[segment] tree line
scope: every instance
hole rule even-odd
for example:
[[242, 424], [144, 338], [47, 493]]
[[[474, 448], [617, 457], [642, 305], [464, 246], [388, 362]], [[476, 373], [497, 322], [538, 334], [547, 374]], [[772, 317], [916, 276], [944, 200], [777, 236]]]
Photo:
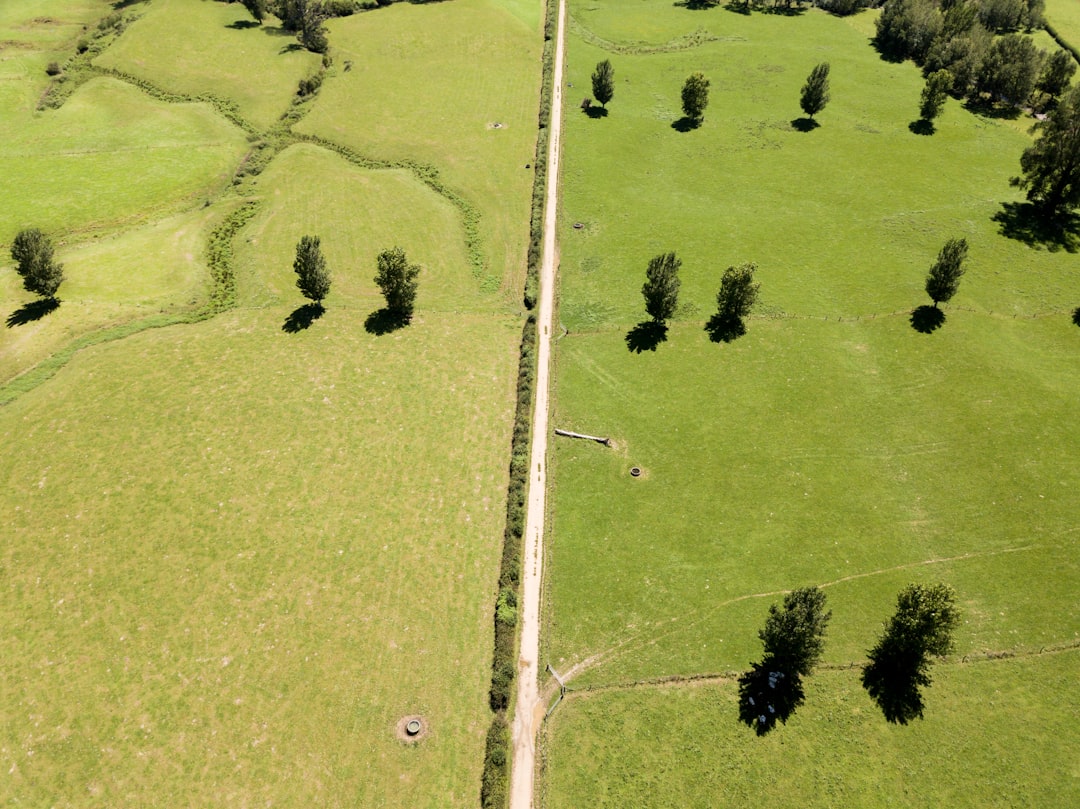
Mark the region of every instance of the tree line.
[[[862, 685], [890, 723], [905, 724], [924, 715], [923, 688], [931, 684], [929, 670], [934, 658], [945, 656], [953, 649], [953, 633], [960, 620], [954, 590], [946, 584], [926, 585], [910, 584], [898, 593], [895, 613], [889, 618], [861, 670]], [[739, 677], [739, 719], [762, 736], [785, 722], [805, 700], [804, 682], [823, 657], [825, 632], [832, 615], [825, 608], [826, 596], [817, 586], [796, 589], [785, 596], [782, 606], [771, 605], [765, 625], [758, 633], [764, 647], [764, 657]]]
[[[730, 266], [724, 271], [716, 298], [717, 309], [704, 327], [714, 342], [730, 342], [746, 333], [745, 318], [750, 314], [758, 299], [761, 284], [753, 281], [757, 266], [753, 261]], [[645, 303], [645, 309], [652, 322], [647, 324], [649, 332], [661, 339], [665, 338], [667, 321], [674, 317], [678, 308], [678, 298], [681, 282], [678, 275], [683, 263], [672, 250], [658, 255], [649, 261], [646, 271], [646, 280], [641, 290]], [[968, 244], [965, 238], [950, 238], [944, 245], [928, 270], [924, 287], [937, 311], [939, 303], [948, 302], [957, 292], [961, 278], [966, 272], [965, 262], [968, 254]], [[939, 314], [938, 326], [945, 316]]]
[[[413, 315], [420, 271], [419, 265], [410, 263], [403, 248], [394, 246], [379, 253], [376, 259], [377, 270], [374, 280], [386, 302], [385, 313], [387, 320], [393, 321], [395, 327], [409, 324]], [[314, 317], [321, 315], [323, 308], [323, 301], [329, 293], [331, 282], [331, 274], [321, 247], [320, 237], [316, 235], [304, 235], [297, 244], [293, 267], [297, 277], [296, 285], [303, 295], [312, 301], [315, 308]]]

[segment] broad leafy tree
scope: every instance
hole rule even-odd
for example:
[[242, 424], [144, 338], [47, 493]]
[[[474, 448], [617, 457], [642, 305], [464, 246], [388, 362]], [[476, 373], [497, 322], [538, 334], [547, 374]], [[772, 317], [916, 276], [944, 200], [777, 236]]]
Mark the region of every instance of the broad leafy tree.
[[380, 253], [377, 258], [377, 273], [374, 280], [379, 287], [386, 301], [386, 309], [393, 315], [408, 322], [413, 312], [418, 286], [417, 278], [421, 269], [418, 265], [410, 264], [403, 249], [398, 246]]
[[1064, 50], [1059, 49], [1049, 56], [1046, 60], [1035, 88], [1055, 99], [1061, 96], [1066, 90], [1077, 68], [1076, 62], [1069, 53]]
[[977, 92], [985, 93], [996, 99], [1003, 99], [1014, 105], [1022, 105], [1031, 94], [1039, 77], [1042, 64], [1043, 54], [1035, 45], [1031, 37], [1019, 34], [1010, 34], [993, 39], [976, 76], [975, 87]]
[[686, 117], [695, 121], [700, 121], [708, 104], [709, 81], [701, 72], [695, 72], [687, 78], [682, 89], [681, 94], [683, 112]]
[[293, 266], [298, 278], [296, 284], [304, 296], [310, 299], [320, 306], [322, 301], [328, 294], [331, 282], [331, 276], [321, 249], [319, 236], [303, 236], [296, 246], [296, 255]]
[[823, 110], [830, 99], [829, 86], [829, 77], [830, 67], [829, 63], [821, 63], [814, 67], [801, 90], [800, 105], [803, 111], [812, 119], [815, 115]]
[[875, 46], [885, 55], [894, 59], [911, 58], [921, 65], [943, 26], [943, 16], [935, 0], [886, 0], [876, 24]]
[[967, 257], [968, 245], [965, 238], [949, 239], [941, 249], [937, 258], [930, 268], [925, 285], [925, 289], [937, 308], [939, 302], [948, 302], [956, 292], [961, 278], [966, 270], [963, 265]]
[[947, 585], [924, 586], [911, 584], [898, 594], [896, 612], [885, 626], [883, 634], [869, 654], [869, 660], [862, 672], [862, 685], [879, 706], [888, 721], [903, 724], [923, 716], [924, 706], [921, 689], [931, 684], [929, 673], [932, 657], [940, 657], [951, 651], [953, 643], [952, 635], [959, 622], [959, 612], [955, 604], [955, 592]]
[[932, 121], [937, 118], [944, 106], [948, 92], [954, 82], [950, 71], [942, 69], [931, 74], [927, 77], [920, 101], [920, 117], [927, 121]]
[[1053, 216], [1080, 206], [1080, 87], [1073, 87], [1047, 118], [1034, 126], [1038, 135], [1033, 145], [1026, 149], [1021, 158], [1022, 177], [1013, 179], [1013, 183], [1026, 190], [1028, 199]]
[[758, 633], [764, 645], [764, 659], [739, 677], [740, 719], [760, 735], [767, 733], [779, 722], [785, 722], [804, 700], [802, 679], [810, 674], [822, 656], [825, 631], [831, 615], [825, 608], [825, 594], [817, 587], [808, 587], [793, 591], [785, 597], [782, 607], [771, 605], [765, 627]]
[[650, 260], [647, 270], [647, 279], [642, 289], [647, 312], [657, 323], [662, 323], [672, 317], [676, 311], [680, 281], [678, 277], [681, 261], [673, 251], [657, 256]]
[[[950, 91], [957, 96], [966, 96], [974, 85], [979, 69], [992, 41], [992, 35], [980, 24], [973, 21], [969, 27], [964, 28], [965, 21], [962, 19], [955, 22], [959, 32], [948, 35], [943, 31], [934, 41], [926, 57], [923, 67], [926, 76], [943, 69], [948, 70], [954, 79]], [[967, 5], [953, 7], [946, 16], [946, 24], [958, 9], [972, 7]]]
[[58, 288], [63, 280], [63, 265], [56, 262], [53, 255], [54, 249], [51, 240], [40, 230], [35, 228], [21, 230], [16, 236], [11, 247], [11, 257], [16, 263], [16, 271], [21, 277], [26, 290], [47, 299], [54, 299]]
[[597, 64], [596, 68], [591, 77], [593, 94], [594, 98], [606, 109], [606, 105], [614, 96], [614, 72], [610, 60], [605, 59]]

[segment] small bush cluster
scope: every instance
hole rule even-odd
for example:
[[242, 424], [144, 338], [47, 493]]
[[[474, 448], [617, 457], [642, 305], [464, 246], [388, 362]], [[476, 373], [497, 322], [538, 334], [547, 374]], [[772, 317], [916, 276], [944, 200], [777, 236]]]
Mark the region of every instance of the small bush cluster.
[[298, 89], [298, 96], [303, 97], [313, 96], [318, 92], [321, 87], [325, 72], [321, 70], [314, 74], [301, 80]]
[[485, 809], [501, 809], [506, 805], [508, 790], [508, 758], [510, 736], [505, 717], [501, 715], [495, 715], [487, 733], [481, 791], [481, 806]]
[[233, 239], [242, 227], [254, 216], [258, 209], [258, 203], [250, 200], [233, 212], [213, 231], [208, 241], [206, 259], [211, 275], [211, 283], [209, 313], [217, 313], [232, 307], [236, 301], [236, 282], [233, 261]]

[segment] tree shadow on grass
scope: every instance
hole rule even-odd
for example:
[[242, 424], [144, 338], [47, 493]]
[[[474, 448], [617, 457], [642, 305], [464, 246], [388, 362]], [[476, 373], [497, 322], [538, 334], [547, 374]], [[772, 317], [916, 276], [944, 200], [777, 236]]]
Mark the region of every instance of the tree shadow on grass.
[[310, 327], [313, 322], [321, 317], [324, 313], [325, 309], [321, 304], [315, 303], [309, 303], [299, 307], [290, 314], [282, 326], [282, 330], [288, 333], [297, 333]]
[[382, 335], [401, 329], [410, 323], [411, 316], [383, 308], [373, 312], [365, 319], [364, 328], [369, 334]]
[[924, 702], [920, 687], [931, 683], [925, 671], [925, 662], [897, 652], [878, 662], [872, 662], [864, 668], [861, 679], [863, 687], [881, 710], [886, 720], [891, 723], [905, 725], [915, 719], [922, 718], [924, 713]]
[[644, 351], [656, 351], [659, 344], [667, 340], [667, 327], [664, 323], [653, 320], [641, 322], [632, 328], [625, 336], [625, 341], [629, 351], [640, 354]]
[[306, 50], [303, 46], [295, 42], [281, 48], [279, 52], [280, 55], [297, 52], [301, 52]]
[[1080, 327], [1080, 307], [1077, 307], [1072, 314], [1072, 321], [1074, 325]]
[[745, 16], [751, 16], [752, 12], [751, 6], [749, 0], [745, 0], [745, 2], [736, 2], [736, 0], [732, 0], [724, 5], [724, 9], [727, 11]]
[[42, 319], [59, 307], [60, 301], [54, 297], [35, 300], [28, 303], [11, 313], [6, 321], [7, 328], [12, 328]]
[[967, 99], [964, 105], [965, 110], [983, 117], [994, 119], [1016, 120], [1023, 110], [1010, 104], [1004, 103], [997, 103], [991, 99], [979, 97]]
[[929, 334], [939, 328], [944, 324], [946, 317], [945, 313], [940, 309], [934, 306], [926, 305], [921, 305], [911, 312], [910, 323], [913, 329], [924, 334]]
[[608, 116], [609, 112], [605, 107], [591, 106], [582, 110], [592, 119], [600, 119]]
[[932, 121], [925, 119], [920, 119], [909, 123], [908, 128], [914, 134], [922, 136], [932, 136], [936, 131], [936, 127]]
[[683, 116], [671, 124], [671, 128], [683, 133], [698, 129], [701, 125], [702, 119]]
[[705, 330], [709, 335], [711, 341], [715, 343], [724, 342], [730, 342], [746, 334], [746, 326], [741, 318], [724, 317], [716, 312], [705, 325]]
[[762, 13], [781, 16], [800, 16], [806, 13], [806, 7], [802, 6], [780, 6], [775, 5], [761, 8]]
[[1033, 247], [1042, 247], [1052, 252], [1063, 249], [1072, 254], [1080, 250], [1080, 215], [1070, 212], [1055, 215], [1049, 214], [1030, 202], [1007, 202], [1002, 204], [1002, 209], [991, 218], [999, 224], [999, 233], [1008, 238], [1017, 240]]
[[792, 120], [790, 123], [793, 129], [804, 133], [812, 131], [820, 126], [819, 122], [811, 118], [806, 117], [802, 117]]
[[753, 664], [751, 669], [739, 676], [739, 717], [742, 722], [755, 730], [758, 736], [763, 736], [774, 728], [778, 721], [784, 723], [804, 701], [805, 694], [799, 675], [783, 672], [773, 659], [767, 658], [760, 663]]
[[260, 27], [260, 23], [253, 20], [236, 20], [225, 27], [236, 30], [245, 30]]
[[262, 28], [263, 33], [270, 36], [287, 37], [296, 37], [296, 32], [287, 30], [282, 26], [263, 25]]
[[677, 7], [683, 7], [689, 10], [704, 10], [713, 8], [719, 5], [720, 0], [677, 0], [672, 4]]

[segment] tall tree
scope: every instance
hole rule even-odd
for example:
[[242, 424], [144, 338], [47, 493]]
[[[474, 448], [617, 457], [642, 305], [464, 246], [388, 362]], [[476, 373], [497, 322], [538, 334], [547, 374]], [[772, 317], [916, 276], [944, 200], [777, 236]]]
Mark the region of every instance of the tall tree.
[[1046, 119], [1034, 125], [1038, 135], [1033, 145], [1025, 150], [1021, 158], [1022, 178], [1013, 178], [1013, 184], [1027, 190], [1027, 198], [1053, 216], [1080, 206], [1080, 87], [1073, 87]]
[[920, 102], [920, 117], [927, 121], [933, 121], [940, 113], [946, 101], [948, 90], [952, 87], [953, 77], [949, 71], [942, 69], [927, 76], [926, 83], [922, 92]]
[[605, 59], [597, 64], [595, 70], [591, 76], [593, 95], [598, 102], [606, 109], [606, 105], [614, 96], [614, 72], [610, 60]]
[[736, 266], [729, 266], [722, 276], [721, 287], [717, 295], [718, 315], [725, 319], [741, 319], [749, 314], [757, 299], [760, 284], [752, 282], [757, 263], [749, 262]]
[[793, 591], [785, 597], [782, 608], [772, 604], [764, 629], [758, 633], [765, 646], [764, 659], [739, 677], [740, 719], [762, 736], [776, 726], [776, 721], [785, 722], [804, 700], [802, 679], [810, 674], [823, 653], [825, 630], [832, 613], [825, 611], [825, 595], [818, 587], [808, 587]]
[[687, 78], [681, 91], [682, 107], [685, 116], [695, 121], [701, 120], [708, 103], [709, 80], [700, 72], [695, 72]]
[[931, 684], [929, 669], [932, 656], [943, 656], [952, 649], [952, 634], [959, 622], [959, 612], [955, 604], [955, 592], [947, 585], [924, 586], [911, 584], [898, 594], [896, 612], [885, 626], [883, 634], [870, 652], [862, 674], [863, 686], [882, 710], [888, 721], [903, 724], [923, 715], [924, 704], [920, 689]]
[[11, 255], [16, 264], [16, 272], [22, 277], [24, 288], [28, 291], [48, 299], [54, 299], [57, 290], [63, 279], [63, 265], [56, 262], [53, 256], [54, 247], [51, 241], [40, 229], [31, 228], [20, 231], [16, 236], [11, 247]]
[[681, 261], [673, 251], [657, 256], [650, 260], [647, 270], [647, 279], [642, 289], [642, 293], [645, 299], [647, 313], [658, 323], [662, 323], [673, 316], [676, 310], [680, 281], [678, 277]]
[[386, 307], [389, 312], [407, 322], [412, 316], [418, 286], [417, 278], [421, 269], [418, 265], [410, 264], [403, 249], [398, 246], [379, 253], [377, 260], [377, 273], [374, 280], [379, 287], [386, 301]]
[[319, 236], [305, 236], [298, 242], [293, 266], [298, 278], [296, 284], [304, 296], [310, 299], [320, 306], [322, 301], [328, 294], [331, 282], [331, 276], [321, 249]]
[[829, 88], [829, 77], [830, 67], [829, 63], [821, 63], [814, 67], [801, 90], [800, 104], [802, 109], [811, 119], [824, 108], [830, 99]]
[[930, 268], [925, 284], [925, 289], [937, 308], [939, 302], [948, 302], [956, 292], [961, 278], [966, 271], [963, 264], [967, 256], [968, 246], [965, 238], [949, 239], [941, 249], [937, 258]]
[[825, 611], [826, 595], [817, 587], [805, 587], [793, 591], [785, 596], [782, 608], [771, 604], [765, 626], [758, 634], [764, 645], [765, 655], [778, 663], [787, 672], [804, 676], [809, 675], [820, 659], [823, 652], [825, 631], [831, 616], [831, 611]]

